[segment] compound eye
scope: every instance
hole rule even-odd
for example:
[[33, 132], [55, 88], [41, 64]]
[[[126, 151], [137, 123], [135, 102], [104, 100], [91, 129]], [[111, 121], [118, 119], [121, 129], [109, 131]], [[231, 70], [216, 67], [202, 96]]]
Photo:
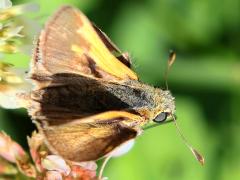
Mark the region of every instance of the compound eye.
[[159, 123], [163, 122], [167, 119], [168, 115], [169, 114], [165, 112], [161, 112], [161, 113], [157, 115], [155, 119], [153, 121], [157, 123]]

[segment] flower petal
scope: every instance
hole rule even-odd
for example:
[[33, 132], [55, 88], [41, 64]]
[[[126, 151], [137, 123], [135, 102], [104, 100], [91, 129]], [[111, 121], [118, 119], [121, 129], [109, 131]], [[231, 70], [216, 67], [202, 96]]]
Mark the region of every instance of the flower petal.
[[9, 0], [1, 0], [0, 3], [0, 11], [2, 9], [6, 9], [11, 7], [12, 6], [12, 2]]
[[61, 173], [57, 171], [47, 171], [46, 173], [46, 177], [45, 175], [44, 180], [62, 180], [63, 179]]
[[25, 4], [21, 5], [13, 6], [9, 8], [1, 10], [0, 13], [0, 21], [6, 20], [22, 14], [28, 12], [34, 12], [38, 11], [39, 7], [37, 4], [33, 3], [28, 3], [30, 4]]
[[18, 37], [23, 37], [23, 35], [19, 33], [22, 31], [23, 27], [24, 26], [16, 26], [16, 24], [10, 23], [9, 24], [4, 26], [1, 30], [1, 36], [0, 34], [1, 40], [1, 41], [5, 41], [5, 44], [7, 40], [11, 41], [10, 37], [11, 38]]
[[97, 167], [97, 166], [96, 162], [92, 161], [87, 161], [89, 162], [72, 162], [73, 165], [77, 165], [89, 170], [94, 171], [96, 171]]
[[66, 163], [64, 159], [59, 156], [55, 155], [48, 155], [47, 157], [42, 160], [42, 166], [46, 169], [52, 171], [52, 170], [57, 171], [64, 174], [66, 176], [70, 173], [71, 169], [70, 168]]
[[12, 140], [11, 139], [11, 138], [4, 133], [2, 132], [0, 132], [0, 156], [7, 160], [11, 162], [16, 163], [20, 171], [24, 174], [29, 177], [36, 177], [36, 172], [32, 164], [31, 164], [27, 155], [21, 146]]
[[30, 83], [25, 80], [25, 70], [23, 69], [19, 69], [15, 68], [10, 65], [6, 63], [0, 62], [0, 106], [10, 109], [22, 107], [20, 98], [18, 98], [18, 94], [21, 93], [26, 92], [30, 90], [32, 86]]
[[13, 44], [9, 44], [11, 43], [7, 44], [4, 44], [0, 45], [0, 52], [7, 53], [14, 53], [18, 52], [18, 51], [17, 47]]
[[0, 175], [14, 175], [18, 173], [17, 169], [15, 168], [17, 167], [15, 167], [4, 159], [2, 158], [0, 158]]
[[30, 149], [30, 153], [33, 160], [38, 171], [41, 172], [43, 171], [43, 168], [41, 163], [41, 159], [47, 155], [47, 151], [45, 146], [43, 142], [44, 140], [44, 139], [43, 135], [34, 131], [31, 137], [27, 137], [28, 143]]
[[71, 172], [69, 176], [68, 175], [66, 179], [70, 179], [69, 180], [73, 179], [77, 179], [90, 180], [97, 179], [96, 176], [96, 171], [92, 171], [84, 168], [80, 166], [74, 165], [75, 166], [71, 166]]
[[36, 175], [36, 170], [34, 166], [30, 163], [28, 156], [26, 155], [25, 157], [17, 158], [16, 163], [18, 167], [18, 168], [20, 171], [21, 172], [28, 177], [32, 177], [35, 178], [37, 174]]
[[16, 162], [16, 157], [20, 157], [25, 155], [25, 153], [21, 146], [16, 143], [15, 142], [11, 140], [11, 138], [4, 133], [2, 132], [0, 132], [0, 156], [7, 160], [11, 162]]

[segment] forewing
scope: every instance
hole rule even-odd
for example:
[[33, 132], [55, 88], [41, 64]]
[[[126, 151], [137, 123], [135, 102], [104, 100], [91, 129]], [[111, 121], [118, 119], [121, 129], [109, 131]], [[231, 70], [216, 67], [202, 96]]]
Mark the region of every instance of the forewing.
[[131, 79], [138, 80], [137, 75], [132, 70], [119, 60], [110, 52], [109, 47], [107, 47], [92, 25], [82, 12], [70, 6], [64, 6], [56, 13], [43, 30], [37, 43], [33, 58], [31, 75], [49, 75], [59, 73], [74, 73], [90, 77], [107, 79], [108, 80]]
[[[69, 160], [75, 161], [79, 162], [84, 161], [96, 160], [106, 155], [112, 151], [117, 147], [127, 141], [136, 137], [138, 133], [134, 127], [138, 121], [140, 121], [140, 117], [130, 113], [118, 111], [110, 111], [87, 118], [83, 119], [76, 120], [72, 122], [63, 123], [58, 125], [38, 125], [40, 131], [45, 135], [46, 143], [51, 151], [56, 154], [58, 154]], [[128, 125], [132, 123], [132, 126]]]
[[115, 55], [119, 61], [120, 61], [128, 67], [130, 68], [132, 64], [131, 60], [128, 53], [122, 53], [120, 49], [116, 46], [106, 34], [94, 24], [92, 24], [95, 30], [101, 39], [102, 41], [111, 53]]

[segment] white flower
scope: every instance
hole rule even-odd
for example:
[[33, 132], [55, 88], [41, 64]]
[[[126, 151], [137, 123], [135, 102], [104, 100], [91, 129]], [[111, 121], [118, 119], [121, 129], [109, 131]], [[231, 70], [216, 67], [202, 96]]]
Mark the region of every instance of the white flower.
[[21, 107], [21, 103], [17, 96], [20, 93], [26, 92], [30, 90], [32, 86], [30, 83], [25, 80], [25, 70], [23, 69], [18, 69], [13, 67], [9, 64], [0, 62], [0, 106], [10, 109], [14, 108], [18, 108]]
[[48, 155], [47, 157], [42, 160], [42, 164], [43, 168], [44, 168], [50, 171], [56, 171], [62, 173], [66, 176], [69, 175], [69, 174], [71, 171], [70, 167], [66, 164], [65, 160], [59, 156], [55, 155]]
[[47, 171], [46, 173], [46, 177], [43, 179], [48, 180], [62, 180], [63, 179], [61, 173], [60, 173], [57, 171]]
[[6, 9], [11, 7], [12, 6], [12, 2], [9, 0], [1, 0], [0, 3], [0, 9]]
[[[30, 40], [31, 44], [33, 40], [33, 33], [34, 31], [34, 35], [39, 32], [35, 28], [36, 26], [39, 30], [39, 26], [35, 23], [31, 23], [31, 26], [29, 26], [29, 22], [26, 18], [18, 17], [17, 16], [21, 15], [28, 12], [36, 12], [39, 8], [37, 4], [32, 3], [14, 6], [13, 7], [11, 1], [7, 0], [1, 0], [0, 3], [0, 53], [15, 53], [21, 50], [19, 45], [23, 46], [23, 39], [24, 40]], [[25, 44], [27, 42], [25, 41], [24, 41]], [[27, 28], [24, 26], [28, 26]]]

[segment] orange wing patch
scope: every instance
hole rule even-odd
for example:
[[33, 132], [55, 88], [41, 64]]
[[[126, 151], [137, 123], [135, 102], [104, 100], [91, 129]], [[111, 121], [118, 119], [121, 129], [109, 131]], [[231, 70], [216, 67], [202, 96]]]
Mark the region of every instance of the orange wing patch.
[[41, 33], [33, 59], [32, 69], [31, 73], [35, 75], [49, 75], [59, 73], [74, 73], [95, 78], [100, 78], [108, 80], [131, 79], [138, 80], [137, 75], [128, 67], [113, 55], [102, 41], [92, 25], [86, 17], [78, 10], [72, 7], [66, 6], [61, 8], [49, 22], [46, 26], [44, 31]]
[[[88, 51], [87, 54], [95, 61], [96, 65], [96, 66], [101, 67], [104, 71], [122, 79], [129, 79], [127, 78], [133, 79], [137, 79], [137, 77], [135, 73], [121, 62], [114, 56], [112, 55], [99, 37], [98, 35], [90, 23], [85, 17], [82, 13], [81, 16], [78, 17], [82, 19], [82, 27], [80, 27], [77, 31], [77, 32], [80, 36], [85, 38], [87, 40], [88, 44], [84, 44], [79, 47], [75, 45], [72, 45], [72, 50], [77, 50], [74, 52], [76, 52], [81, 56]], [[88, 49], [83, 49], [87, 47]]]

